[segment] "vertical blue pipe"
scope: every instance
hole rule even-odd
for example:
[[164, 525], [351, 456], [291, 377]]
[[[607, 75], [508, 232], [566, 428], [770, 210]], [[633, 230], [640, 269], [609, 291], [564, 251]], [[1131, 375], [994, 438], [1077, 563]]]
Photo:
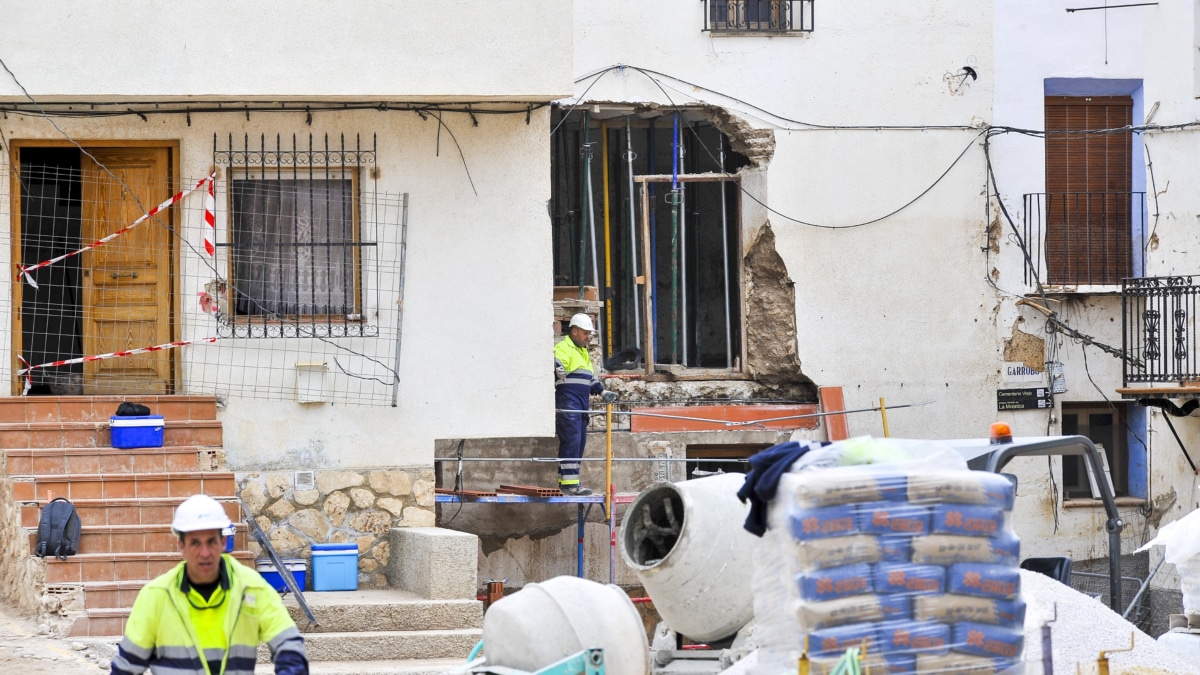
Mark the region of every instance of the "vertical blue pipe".
[[[654, 354], [659, 354], [658, 342], [657, 323], [658, 314], [657, 309], [657, 249], [656, 218], [657, 204], [654, 183], [650, 181], [647, 185], [651, 202], [650, 215], [650, 227], [651, 269], [649, 278], [652, 282], [651, 287], [651, 331], [654, 341]], [[648, 172], [651, 176], [656, 174], [655, 154], [656, 150], [655, 135], [655, 120], [651, 117], [647, 134], [648, 142]]]
[[577, 547], [577, 577], [584, 578], [584, 554], [585, 532], [585, 515], [583, 503], [577, 503], [577, 534], [578, 538]]
[[679, 171], [679, 114], [675, 113], [673, 117], [672, 142], [672, 186], [675, 191], [679, 189], [678, 173]]

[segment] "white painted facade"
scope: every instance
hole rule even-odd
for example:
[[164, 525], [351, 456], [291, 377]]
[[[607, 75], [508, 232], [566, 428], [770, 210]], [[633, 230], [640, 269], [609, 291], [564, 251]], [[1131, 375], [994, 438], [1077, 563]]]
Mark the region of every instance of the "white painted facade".
[[[45, 105], [152, 101], [177, 109], [197, 103], [230, 105], [300, 100], [315, 106], [367, 101], [387, 104], [470, 102], [516, 114], [477, 116], [477, 127], [467, 114], [439, 113], [380, 109], [313, 113], [310, 125], [303, 104], [288, 112], [221, 113], [103, 118], [56, 118], [60, 131], [36, 115], [8, 115], [0, 124], [5, 141], [92, 141], [150, 140], [177, 143], [179, 175], [189, 178], [207, 175], [214, 162], [214, 136], [358, 134], [378, 140], [376, 190], [409, 196], [407, 261], [398, 407], [317, 405], [231, 396], [220, 415], [229, 467], [237, 470], [430, 465], [434, 439], [502, 435], [552, 436], [552, 376], [546, 354], [529, 346], [547, 345], [552, 318], [549, 232], [545, 208], [549, 195], [547, 102], [570, 93], [571, 5], [547, 0], [502, 3], [471, 0], [437, 7], [409, 1], [356, 3], [352, 8], [318, 2], [220, 3], [188, 8], [168, 2], [136, 2], [107, 7], [85, 2], [5, 3], [0, 56], [34, 98]], [[191, 287], [183, 289], [182, 336], [196, 338], [211, 330], [211, 318], [199, 312]], [[222, 344], [229, 369], [248, 358], [250, 368], [273, 358], [260, 339], [252, 348], [235, 340]], [[397, 322], [397, 282], [394, 275], [377, 305], [364, 308], [390, 327]], [[11, 277], [5, 277], [0, 351], [14, 364], [10, 317]], [[12, 207], [10, 171], [6, 160], [0, 185], [0, 217], [7, 227]], [[29, 104], [25, 95], [6, 73], [0, 79], [0, 101]], [[356, 348], [392, 361], [395, 342], [363, 340]], [[191, 393], [186, 373], [214, 361], [195, 356], [184, 354], [180, 393]], [[202, 224], [198, 217], [184, 223], [183, 236], [198, 245]], [[227, 214], [217, 207], [218, 242], [227, 241]], [[12, 263], [9, 245], [0, 250], [3, 265]]]

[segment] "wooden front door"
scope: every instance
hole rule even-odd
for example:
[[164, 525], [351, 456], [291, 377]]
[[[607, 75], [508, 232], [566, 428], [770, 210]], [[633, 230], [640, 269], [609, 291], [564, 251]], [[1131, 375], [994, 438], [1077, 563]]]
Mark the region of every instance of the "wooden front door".
[[[173, 209], [162, 212], [114, 240], [81, 256], [83, 354], [96, 355], [167, 343], [172, 340], [172, 256], [170, 231]], [[160, 147], [89, 148], [96, 161], [84, 155], [81, 161], [82, 205], [82, 242], [90, 243], [127, 226], [170, 196], [169, 149]], [[84, 394], [172, 394], [172, 351], [162, 351], [84, 363]]]

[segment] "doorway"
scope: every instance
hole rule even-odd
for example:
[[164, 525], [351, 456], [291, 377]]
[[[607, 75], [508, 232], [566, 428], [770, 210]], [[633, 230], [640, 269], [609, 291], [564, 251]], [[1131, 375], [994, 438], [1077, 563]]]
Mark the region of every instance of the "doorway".
[[[14, 298], [17, 353], [33, 366], [162, 344], [174, 340], [174, 255], [172, 243], [173, 210], [166, 210], [106, 244], [28, 272], [30, 278], [22, 278]], [[172, 194], [174, 148], [162, 145], [79, 148], [14, 143], [15, 162], [19, 168], [19, 190], [14, 190], [19, 264], [27, 267], [78, 251], [83, 246], [123, 229]], [[170, 394], [175, 390], [173, 354], [167, 350], [31, 370], [29, 395]], [[26, 383], [19, 381], [13, 384], [19, 394]]]

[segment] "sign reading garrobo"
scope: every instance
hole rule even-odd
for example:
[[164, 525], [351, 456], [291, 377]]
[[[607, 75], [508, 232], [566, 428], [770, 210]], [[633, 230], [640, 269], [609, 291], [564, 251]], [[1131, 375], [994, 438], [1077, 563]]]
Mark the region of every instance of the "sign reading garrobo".
[[1001, 372], [1001, 382], [1007, 384], [1041, 384], [1045, 382], [1045, 372], [1030, 367], [1021, 362], [1003, 362]]

